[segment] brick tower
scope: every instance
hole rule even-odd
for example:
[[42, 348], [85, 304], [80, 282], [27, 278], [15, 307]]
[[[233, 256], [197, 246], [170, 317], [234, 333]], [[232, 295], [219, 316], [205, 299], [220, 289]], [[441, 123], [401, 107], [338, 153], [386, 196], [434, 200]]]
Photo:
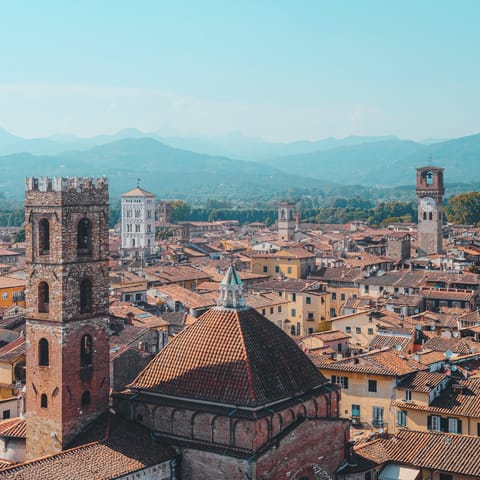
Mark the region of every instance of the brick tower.
[[443, 175], [444, 168], [429, 166], [417, 169], [416, 186], [418, 209], [418, 255], [434, 254], [442, 252], [442, 204], [444, 192]]
[[27, 288], [26, 293], [27, 317], [26, 335], [27, 339], [27, 391], [26, 395], [27, 445], [27, 459], [55, 453], [65, 448], [82, 428], [108, 407], [109, 382], [108, 304], [108, 185], [106, 179], [73, 178], [27, 178], [25, 203], [26, 257]]

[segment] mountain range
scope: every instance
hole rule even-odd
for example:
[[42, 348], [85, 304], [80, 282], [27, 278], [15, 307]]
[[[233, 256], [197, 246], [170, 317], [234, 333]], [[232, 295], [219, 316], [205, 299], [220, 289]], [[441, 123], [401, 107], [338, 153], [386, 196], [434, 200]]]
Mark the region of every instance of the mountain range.
[[[203, 197], [242, 198], [296, 195], [302, 193], [342, 191], [340, 185], [358, 185], [382, 187], [411, 186], [413, 197], [416, 167], [432, 164], [445, 168], [445, 183], [464, 183], [463, 190], [475, 189], [480, 181], [480, 170], [477, 166], [480, 159], [480, 134], [448, 140], [431, 139], [419, 142], [392, 137], [368, 137], [354, 136], [341, 139], [330, 138], [318, 141], [301, 141], [289, 143], [277, 143], [246, 137], [238, 133], [206, 138], [198, 137], [160, 136], [160, 132], [147, 134], [135, 129], [125, 129], [113, 135], [98, 135], [89, 139], [61, 133], [47, 138], [25, 139], [0, 129], [0, 159], [3, 169], [0, 189], [6, 196], [23, 197], [23, 180], [25, 175], [99, 176], [104, 174], [110, 178], [112, 195], [117, 196], [133, 187], [140, 176], [143, 187], [165, 197]], [[343, 189], [346, 196], [353, 187]]]

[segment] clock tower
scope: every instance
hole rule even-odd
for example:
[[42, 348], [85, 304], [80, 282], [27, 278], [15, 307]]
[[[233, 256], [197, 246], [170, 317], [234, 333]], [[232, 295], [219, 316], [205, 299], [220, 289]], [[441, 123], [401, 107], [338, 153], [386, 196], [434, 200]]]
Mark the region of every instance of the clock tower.
[[424, 255], [440, 253], [442, 249], [442, 204], [444, 192], [443, 175], [444, 168], [430, 166], [417, 168], [416, 187], [418, 210], [418, 255]]

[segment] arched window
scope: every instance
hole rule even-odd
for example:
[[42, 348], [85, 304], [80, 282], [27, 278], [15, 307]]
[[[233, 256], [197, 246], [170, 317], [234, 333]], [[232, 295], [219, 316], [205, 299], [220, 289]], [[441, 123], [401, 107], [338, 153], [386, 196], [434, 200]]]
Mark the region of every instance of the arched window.
[[82, 337], [81, 341], [80, 350], [80, 361], [81, 367], [90, 367], [93, 363], [93, 338], [87, 334]]
[[49, 311], [49, 286], [47, 282], [40, 282], [38, 286], [38, 312], [41, 313], [48, 313]]
[[39, 222], [39, 255], [45, 255], [49, 254], [50, 246], [50, 229], [49, 222], [46, 218], [42, 218]]
[[423, 220], [426, 220], [427, 218], [427, 213], [425, 212], [423, 212]]
[[83, 279], [80, 285], [80, 313], [84, 314], [92, 312], [92, 285], [90, 279]]
[[132, 245], [130, 246], [135, 247], [135, 239], [132, 239], [131, 242]]
[[41, 408], [47, 408], [48, 406], [48, 399], [46, 394], [42, 394], [41, 397]]
[[48, 342], [45, 338], [41, 338], [39, 342], [38, 349], [38, 353], [39, 365], [42, 366], [49, 366], [49, 346]]
[[433, 215], [432, 212], [429, 212], [429, 220], [432, 220], [433, 219]]
[[77, 248], [79, 254], [86, 254], [90, 253], [92, 244], [92, 226], [91, 221], [87, 218], [83, 218], [78, 222], [77, 231]]
[[81, 402], [81, 406], [84, 407], [89, 405], [91, 401], [91, 395], [89, 391], [87, 389], [82, 395]]
[[430, 171], [425, 174], [426, 184], [427, 185], [433, 185], [434, 178], [434, 174]]

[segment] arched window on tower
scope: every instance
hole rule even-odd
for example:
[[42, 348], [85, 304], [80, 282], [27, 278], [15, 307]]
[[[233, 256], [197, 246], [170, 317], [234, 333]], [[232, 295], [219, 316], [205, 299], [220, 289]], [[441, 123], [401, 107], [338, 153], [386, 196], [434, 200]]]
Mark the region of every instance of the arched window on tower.
[[38, 355], [39, 365], [42, 366], [49, 366], [49, 346], [48, 342], [45, 338], [41, 338], [38, 345]]
[[48, 399], [46, 394], [42, 394], [41, 397], [41, 408], [47, 408], [48, 406]]
[[423, 220], [426, 220], [427, 218], [427, 213], [425, 212], [423, 212]]
[[93, 362], [93, 340], [91, 335], [87, 334], [82, 337], [81, 341], [80, 350], [80, 363], [83, 368], [92, 366]]
[[432, 220], [433, 219], [433, 215], [432, 212], [429, 212], [429, 220]]
[[433, 185], [434, 178], [434, 174], [430, 171], [425, 174], [426, 185]]
[[92, 284], [90, 280], [86, 278], [81, 281], [80, 287], [80, 313], [84, 314], [88, 313], [92, 313]]
[[49, 254], [50, 246], [50, 227], [48, 219], [42, 217], [39, 222], [38, 238], [39, 242], [39, 255], [45, 255]]
[[87, 389], [82, 395], [81, 402], [81, 406], [83, 407], [88, 406], [91, 402], [91, 395], [89, 391]]
[[92, 225], [91, 221], [87, 218], [83, 218], [78, 222], [77, 229], [77, 244], [78, 254], [86, 255], [91, 253], [92, 241]]
[[38, 288], [38, 312], [41, 313], [49, 313], [49, 286], [47, 282], [40, 282]]

